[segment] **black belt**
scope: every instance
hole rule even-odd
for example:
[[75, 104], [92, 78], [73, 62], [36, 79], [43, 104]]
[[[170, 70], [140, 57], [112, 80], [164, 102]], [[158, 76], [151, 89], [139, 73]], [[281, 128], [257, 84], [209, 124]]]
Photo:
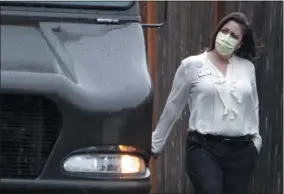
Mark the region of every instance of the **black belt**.
[[248, 142], [252, 140], [252, 136], [250, 135], [241, 136], [235, 137], [222, 136], [218, 135], [204, 134], [199, 133], [195, 131], [193, 132], [188, 132], [189, 137], [190, 136], [194, 136], [198, 139], [204, 141], [224, 143], [231, 142]]

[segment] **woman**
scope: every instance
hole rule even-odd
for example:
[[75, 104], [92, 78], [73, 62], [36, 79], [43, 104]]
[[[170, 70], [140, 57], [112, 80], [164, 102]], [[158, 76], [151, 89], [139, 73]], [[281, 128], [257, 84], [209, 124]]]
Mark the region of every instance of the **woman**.
[[204, 53], [183, 59], [175, 75], [172, 88], [162, 114], [156, 128], [152, 136], [152, 154], [156, 158], [161, 153], [173, 126], [187, 102], [190, 110], [189, 127], [188, 131], [186, 159], [187, 173], [196, 190], [197, 194], [244, 194], [248, 192], [249, 179], [256, 159], [262, 144], [262, 140], [259, 132], [258, 109], [259, 103], [256, 85], [255, 70], [251, 60], [256, 54], [256, 48], [252, 30], [244, 14], [237, 12], [228, 15], [222, 19], [218, 25], [209, 48]]

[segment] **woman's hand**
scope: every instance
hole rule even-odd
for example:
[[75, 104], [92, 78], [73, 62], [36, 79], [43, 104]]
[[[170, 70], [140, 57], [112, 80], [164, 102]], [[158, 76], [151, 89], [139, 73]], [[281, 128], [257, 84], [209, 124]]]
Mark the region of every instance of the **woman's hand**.
[[149, 149], [146, 156], [146, 160], [145, 158], [147, 164], [149, 164], [149, 163], [151, 159], [152, 156], [156, 161], [160, 155], [161, 154], [154, 153], [150, 150]]
[[151, 155], [156, 161], [158, 159], [159, 155], [160, 154], [156, 154], [151, 151]]

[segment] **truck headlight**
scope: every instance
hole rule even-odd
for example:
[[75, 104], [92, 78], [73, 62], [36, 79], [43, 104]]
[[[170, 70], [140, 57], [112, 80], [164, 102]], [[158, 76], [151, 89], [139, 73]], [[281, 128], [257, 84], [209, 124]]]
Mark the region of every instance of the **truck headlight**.
[[142, 157], [132, 155], [124, 154], [80, 154], [78, 155], [74, 155], [67, 158], [63, 163], [63, 167], [66, 172], [73, 173], [80, 173], [97, 174], [101, 173], [122, 174], [129, 174], [144, 173], [146, 170], [146, 166], [144, 161]]

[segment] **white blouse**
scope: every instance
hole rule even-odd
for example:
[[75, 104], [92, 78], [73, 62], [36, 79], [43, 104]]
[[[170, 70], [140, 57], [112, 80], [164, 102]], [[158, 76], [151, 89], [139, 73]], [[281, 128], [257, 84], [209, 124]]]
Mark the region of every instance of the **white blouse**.
[[262, 143], [262, 139], [259, 133], [259, 105], [254, 66], [250, 61], [236, 56], [235, 55], [230, 58], [225, 77], [207, 57], [207, 52], [204, 53], [186, 58], [181, 63], [175, 75], [172, 88], [163, 111], [156, 128], [152, 135], [152, 152], [157, 154], [162, 152], [164, 146], [173, 126], [180, 115], [187, 102], [190, 111], [189, 126], [189, 131], [197, 131], [202, 134], [207, 134], [229, 136], [234, 136], [253, 135], [253, 141], [259, 153]]

